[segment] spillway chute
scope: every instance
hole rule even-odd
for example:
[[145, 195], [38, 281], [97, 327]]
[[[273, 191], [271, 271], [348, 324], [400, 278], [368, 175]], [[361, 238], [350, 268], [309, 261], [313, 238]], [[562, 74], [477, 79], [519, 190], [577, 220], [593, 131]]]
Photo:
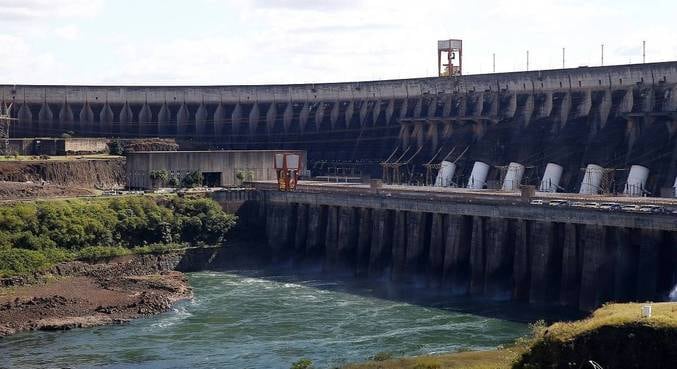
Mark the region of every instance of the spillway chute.
[[645, 192], [646, 183], [649, 175], [649, 169], [643, 166], [639, 165], [632, 165], [625, 185], [624, 194], [630, 196], [642, 196]]
[[484, 187], [488, 173], [490, 168], [489, 165], [483, 162], [479, 161], [475, 162], [470, 176], [468, 180], [467, 189], [481, 189]]
[[563, 172], [563, 167], [557, 164], [553, 163], [548, 163], [543, 176], [541, 182], [539, 189], [540, 192], [557, 192]]
[[453, 177], [455, 173], [456, 168], [456, 164], [445, 160], [446, 161], [442, 161], [441, 166], [435, 181], [435, 187], [450, 187], [452, 184]]
[[599, 193], [602, 180], [604, 173], [604, 168], [598, 165], [594, 164], [589, 164], [586, 168], [579, 192], [581, 194], [590, 195], [594, 195]]
[[524, 165], [514, 162], [509, 163], [502, 187], [502, 190], [512, 192], [519, 190], [520, 184], [525, 171]]

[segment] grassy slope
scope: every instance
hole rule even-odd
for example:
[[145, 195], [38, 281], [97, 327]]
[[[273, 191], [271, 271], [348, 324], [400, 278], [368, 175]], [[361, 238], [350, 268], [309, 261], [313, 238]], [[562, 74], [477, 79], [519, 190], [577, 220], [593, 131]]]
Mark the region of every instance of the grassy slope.
[[515, 359], [532, 345], [546, 336], [551, 339], [566, 341], [584, 333], [593, 331], [604, 326], [622, 326], [628, 324], [640, 324], [652, 327], [665, 327], [677, 329], [677, 303], [652, 303], [653, 311], [652, 317], [647, 319], [641, 317], [641, 307], [647, 304], [635, 303], [626, 304], [608, 304], [595, 311], [591, 316], [585, 319], [571, 322], [556, 323], [546, 328], [537, 329], [531, 339], [520, 340], [512, 347], [493, 351], [467, 352], [394, 359], [383, 361], [371, 361], [363, 363], [346, 365], [343, 369], [411, 369], [415, 368], [430, 369], [437, 368], [442, 369], [446, 368], [451, 369], [461, 368], [468, 369], [491, 369], [510, 368]]

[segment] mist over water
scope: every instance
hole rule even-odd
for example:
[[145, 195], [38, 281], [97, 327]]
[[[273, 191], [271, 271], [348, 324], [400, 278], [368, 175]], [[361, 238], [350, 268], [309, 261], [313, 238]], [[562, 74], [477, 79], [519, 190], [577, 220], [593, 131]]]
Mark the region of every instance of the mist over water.
[[675, 285], [672, 290], [669, 296], [670, 301], [675, 302], [677, 302], [677, 285]]
[[[120, 326], [110, 326], [59, 332], [40, 332], [24, 333], [0, 340], [0, 367], [139, 368], [289, 368], [291, 363], [302, 357], [312, 359], [318, 369], [366, 359], [378, 352], [385, 351], [400, 355], [415, 355], [462, 350], [488, 349], [511, 342], [528, 331], [527, 320], [537, 320], [549, 316], [512, 304], [451, 299], [411, 289], [399, 290], [380, 281], [334, 280], [308, 275], [266, 275], [250, 272], [229, 273], [201, 272], [189, 274], [189, 280], [194, 289], [195, 300], [178, 304], [173, 311]], [[386, 295], [389, 299], [374, 297]]]

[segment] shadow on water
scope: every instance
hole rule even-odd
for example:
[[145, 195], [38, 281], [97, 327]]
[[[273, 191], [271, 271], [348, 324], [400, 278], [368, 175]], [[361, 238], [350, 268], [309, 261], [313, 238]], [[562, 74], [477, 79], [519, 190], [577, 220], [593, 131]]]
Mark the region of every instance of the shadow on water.
[[582, 318], [587, 314], [575, 309], [549, 305], [540, 305], [495, 299], [456, 295], [424, 277], [411, 277], [404, 281], [391, 281], [386, 272], [384, 277], [375, 278], [369, 277], [357, 277], [351, 272], [327, 272], [320, 263], [299, 265], [290, 263], [286, 263], [253, 269], [249, 264], [247, 268], [229, 267], [209, 267], [211, 271], [227, 272], [240, 276], [257, 278], [284, 283], [292, 283], [318, 289], [411, 304], [419, 306], [516, 322], [527, 323], [543, 320], [549, 323], [565, 320], [573, 320]]

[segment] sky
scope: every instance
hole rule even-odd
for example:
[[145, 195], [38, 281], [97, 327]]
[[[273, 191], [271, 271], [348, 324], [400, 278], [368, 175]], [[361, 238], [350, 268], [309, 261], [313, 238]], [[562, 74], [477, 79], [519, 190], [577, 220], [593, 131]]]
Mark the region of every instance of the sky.
[[182, 0], [0, 0], [0, 83], [60, 84], [203, 85], [261, 84], [352, 81], [434, 76], [437, 72], [436, 40], [454, 38], [463, 39], [464, 74], [492, 73], [492, 55], [496, 54], [496, 73], [526, 70], [526, 51], [529, 50], [530, 70], [562, 68], [562, 48], [566, 48], [566, 67], [596, 66], [601, 64], [601, 43], [605, 45], [604, 65], [642, 62], [642, 40], [647, 42], [646, 62], [677, 60], [677, 30], [673, 27], [677, 1], [671, 0], [520, 0], [417, 0]]

